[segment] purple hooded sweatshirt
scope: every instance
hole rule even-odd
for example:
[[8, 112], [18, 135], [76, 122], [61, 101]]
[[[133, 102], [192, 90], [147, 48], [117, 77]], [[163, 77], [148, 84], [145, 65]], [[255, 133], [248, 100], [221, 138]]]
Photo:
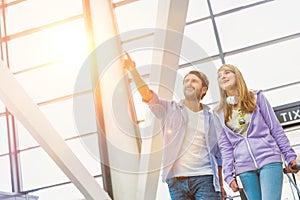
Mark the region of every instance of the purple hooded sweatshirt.
[[256, 108], [253, 113], [251, 113], [249, 125], [246, 136], [234, 132], [226, 126], [223, 111], [215, 112], [215, 123], [216, 129], [219, 135], [219, 139], [218, 141], [223, 161], [222, 166], [224, 175], [224, 179], [228, 185], [234, 180], [234, 176], [246, 172], [262, 168], [265, 165], [276, 162], [282, 162], [282, 155], [287, 163], [293, 160], [296, 160], [296, 153], [292, 148], [287, 137], [270, 104], [261, 91], [255, 91], [257, 98]]

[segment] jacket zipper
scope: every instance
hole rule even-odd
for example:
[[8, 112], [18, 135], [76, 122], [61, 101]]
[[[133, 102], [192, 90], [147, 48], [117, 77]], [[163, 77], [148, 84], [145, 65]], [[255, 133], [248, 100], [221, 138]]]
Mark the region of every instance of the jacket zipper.
[[248, 139], [249, 138], [245, 137], [244, 138], [246, 142], [249, 153], [253, 161], [256, 168], [257, 170], [258, 168], [258, 166], [254, 156], [251, 149], [250, 145], [248, 141]]
[[258, 169], [258, 165], [256, 161], [250, 146], [247, 135], [248, 135], [248, 133], [250, 126], [252, 122], [253, 113], [251, 113], [251, 117], [250, 118], [248, 127], [246, 131], [246, 136], [243, 136], [246, 142], [249, 153], [251, 157], [256, 168], [257, 169]]
[[[224, 124], [224, 127], [229, 131], [236, 135], [238, 135], [244, 138], [246, 142], [247, 146], [247, 148], [251, 157], [256, 168], [257, 169], [258, 169], [258, 165], [256, 161], [252, 151], [247, 137], [249, 128], [251, 124], [253, 115], [253, 113], [251, 113], [251, 115], [248, 127], [246, 131], [246, 136], [241, 136], [243, 135], [234, 132], [226, 126], [225, 122]], [[235, 143], [236, 144], [232, 147], [235, 148], [238, 143], [239, 143], [240, 139]]]

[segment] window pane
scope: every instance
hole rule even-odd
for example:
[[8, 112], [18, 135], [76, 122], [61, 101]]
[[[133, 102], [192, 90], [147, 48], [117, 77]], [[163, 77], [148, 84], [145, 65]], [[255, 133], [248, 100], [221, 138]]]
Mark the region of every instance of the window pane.
[[82, 13], [82, 4], [81, 0], [42, 0], [44, 1], [38, 0], [27, 0], [7, 8], [7, 14], [6, 18], [7, 22], [7, 33], [8, 35], [26, 30], [32, 28], [40, 26], [47, 24]]
[[10, 173], [11, 175], [10, 168], [10, 164], [9, 157], [7, 156], [3, 156], [5, 157], [0, 157], [0, 175], [1, 179], [0, 184], [0, 191], [7, 192], [11, 192], [12, 190], [11, 182], [11, 178]]
[[87, 51], [87, 44], [85, 28], [83, 19], [80, 19], [54, 27], [50, 28], [22, 37], [12, 40], [8, 42], [9, 49], [10, 65], [13, 72], [20, 70], [50, 62], [63, 60], [80, 66], [86, 58], [88, 54]]
[[6, 3], [17, 2], [19, 0], [6, 0]]
[[[74, 184], [70, 183], [65, 185], [52, 187], [53, 188], [43, 189], [38, 191], [30, 194], [40, 197], [38, 199], [45, 200], [62, 199], [68, 197], [68, 199], [73, 199], [75, 200], [84, 199], [84, 197]], [[102, 177], [98, 177], [100, 178], [96, 178], [96, 180], [103, 189], [103, 181]]]
[[300, 32], [299, 20], [300, 16], [299, 8], [300, 6], [300, 1], [296, 0], [292, 0], [287, 3], [284, 1], [275, 1], [251, 8], [216, 18], [222, 46], [225, 52], [236, 49], [282, 37]]
[[297, 127], [293, 127], [288, 130], [286, 130], [286, 133], [292, 146], [294, 146], [298, 145], [298, 148], [294, 148], [294, 150], [297, 152], [295, 153], [300, 153], [300, 133], [299, 135], [300, 126], [295, 126]]
[[[2, 37], [3, 34], [4, 36], [5, 31], [4, 33], [5, 28], [4, 30], [4, 25], [3, 21], [4, 23], [3, 19], [3, 15], [1, 14], [0, 20], [1, 24], [0, 23], [1, 31], [0, 29], [1, 33], [0, 31]], [[1, 3], [0, 3], [1, 6], [3, 4]], [[2, 43], [1, 44], [2, 46]]]
[[64, 199], [77, 200], [84, 199], [84, 197], [78, 189], [72, 184], [65, 184], [67, 185], [58, 186], [46, 189], [45, 189], [32, 193], [32, 195], [38, 196], [40, 200], [51, 200], [58, 199], [56, 200]]
[[[133, 98], [135, 107], [136, 115], [138, 121], [143, 120], [145, 119], [146, 113], [147, 112], [149, 112], [147, 104], [145, 104], [142, 100], [141, 96], [137, 90], [135, 90], [133, 94]], [[148, 80], [143, 79], [146, 81]]]
[[121, 33], [136, 29], [153, 28], [156, 26], [157, 3], [157, 0], [141, 0], [143, 1], [138, 1], [119, 7], [118, 6], [115, 10], [118, 23], [119, 30]]
[[[211, 20], [206, 20], [198, 23], [192, 24], [185, 27], [185, 31], [184, 32], [185, 36], [192, 40], [195, 44], [199, 45], [199, 47], [205, 51], [205, 54], [198, 52], [200, 53], [194, 52], [194, 53], [197, 57], [193, 60], [197, 60], [203, 58], [208, 57], [208, 55], [214, 55], [219, 53], [218, 50], [216, 39], [214, 35], [214, 32]], [[190, 46], [186, 46], [185, 41], [183, 41], [182, 51], [186, 51], [183, 49], [187, 48], [187, 52], [191, 47]]]
[[[82, 115], [74, 119], [73, 103], [73, 99], [68, 100], [55, 103], [39, 107], [45, 115], [53, 126], [61, 136], [64, 139], [66, 139], [90, 133], [94, 133], [97, 132], [97, 128], [95, 116], [96, 116], [93, 103], [93, 98], [92, 94], [83, 95], [76, 97], [77, 101], [87, 103], [82, 106], [83, 111], [78, 113]], [[21, 123], [17, 121], [17, 128], [18, 132], [19, 142], [20, 149], [24, 149], [35, 146], [40, 146], [37, 142], [33, 137]], [[81, 120], [79, 124], [75, 123], [79, 121], [77, 120]]]
[[[51, 65], [22, 73], [15, 76], [22, 86], [33, 100], [37, 103], [49, 100], [63, 96], [73, 94], [76, 81], [78, 75], [81, 67], [81, 63], [71, 63], [63, 62], [57, 64]], [[83, 85], [88, 88], [80, 88], [87, 90], [91, 88], [91, 85]], [[89, 80], [85, 82], [90, 83]], [[88, 80], [89, 76], [86, 76]]]
[[77, 157], [85, 167], [90, 173], [93, 177], [94, 176], [101, 174], [101, 169], [99, 151], [99, 145], [98, 140], [97, 133], [94, 133], [94, 134], [82, 137], [83, 138], [69, 140], [67, 143]]
[[0, 113], [4, 113], [5, 111], [5, 106], [0, 100]]
[[9, 152], [8, 150], [8, 146], [7, 129], [7, 125], [6, 118], [7, 117], [3, 116], [1, 117], [0, 118], [0, 154], [4, 154]]
[[28, 190], [41, 187], [68, 181], [70, 180], [66, 176], [54, 162], [41, 148], [36, 148], [38, 149], [33, 149], [26, 151], [20, 153], [22, 173], [23, 184], [24, 190]]
[[103, 189], [103, 181], [102, 177], [97, 177], [96, 180]]
[[186, 21], [188, 22], [199, 19], [201, 18], [210, 16], [210, 14], [208, 8], [207, 1], [205, 0], [189, 0], [189, 4], [188, 8], [187, 19]]
[[[0, 39], [1, 39], [0, 46], [1, 44], [0, 48], [1, 62], [3, 62], [4, 66], [8, 65], [7, 64], [7, 56], [6, 51], [7, 47], [6, 42], [4, 42], [3, 38], [5, 35], [5, 30], [6, 30], [4, 25], [5, 25], [4, 21], [3, 20], [2, 10], [1, 9], [0, 22], [0, 34], [1, 38]], [[0, 4], [1, 6], [1, 2]]]
[[36, 146], [40, 146], [39, 145], [33, 137], [22, 124], [18, 121], [17, 122], [17, 127], [19, 142], [19, 149], [24, 149]]
[[82, 95], [74, 97], [74, 105], [73, 103], [74, 109], [74, 118], [77, 131], [77, 134], [82, 135], [88, 133], [92, 133], [97, 132], [96, 117], [95, 109], [94, 104], [94, 98], [92, 92], [88, 94]]
[[[142, 75], [149, 74], [153, 65], [152, 55], [153, 53], [153, 46], [147, 46], [147, 41], [144, 40], [150, 39], [149, 38], [148, 36], [147, 39], [146, 38], [142, 40], [132, 42], [124, 44], [124, 49], [128, 50], [129, 53], [131, 58], [136, 62], [138, 72]], [[132, 78], [130, 73], [128, 73], [129, 78]], [[140, 48], [145, 46], [147, 47], [151, 47], [149, 48]], [[151, 41], [153, 41], [153, 37], [150, 37], [152, 38]]]
[[[297, 84], [297, 85], [286, 87], [270, 91], [265, 92], [265, 94], [269, 101], [272, 106], [272, 107], [279, 106], [294, 102], [299, 101], [300, 97], [300, 93], [294, 91], [300, 91], [300, 84]], [[279, 96], [283, 98], [278, 98]]]
[[[69, 99], [67, 100], [50, 104], [43, 106], [40, 107], [43, 112], [49, 121], [61, 136], [61, 137], [65, 139], [73, 137], [78, 136], [79, 133], [78, 133], [76, 125], [74, 120], [73, 105], [73, 99]], [[93, 126], [93, 131], [97, 130], [96, 129], [94, 124]], [[95, 117], [93, 121], [95, 125]]]
[[230, 63], [235, 65], [240, 68], [245, 77], [246, 81], [251, 89], [268, 89], [274, 87], [299, 81], [299, 70], [300, 62], [299, 58], [300, 44], [300, 38], [289, 40], [290, 41], [283, 42], [265, 47], [231, 56], [225, 57], [226, 63]]
[[239, 7], [244, 6], [257, 2], [259, 2], [259, 0], [244, 0], [242, 1], [238, 0], [222, 1], [218, 1], [214, 0], [216, 1], [210, 1], [212, 6], [213, 12], [216, 13], [217, 13], [232, 9]]
[[171, 199], [169, 191], [168, 186], [167, 184], [162, 182], [161, 176], [160, 175], [157, 189], [157, 194], [156, 199], [159, 200]]

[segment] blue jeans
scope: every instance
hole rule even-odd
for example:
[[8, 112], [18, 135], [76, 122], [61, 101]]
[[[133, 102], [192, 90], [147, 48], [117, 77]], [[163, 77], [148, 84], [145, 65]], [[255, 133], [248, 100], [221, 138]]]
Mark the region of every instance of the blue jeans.
[[205, 175], [201, 176], [179, 177], [172, 178], [167, 180], [167, 182], [172, 200], [221, 200], [221, 192], [216, 192], [214, 188], [213, 181], [213, 175]]
[[260, 169], [258, 170], [241, 173], [239, 176], [241, 180], [244, 190], [248, 199], [249, 200], [280, 200], [281, 198], [283, 179], [282, 164], [280, 163], [271, 163], [264, 166]]

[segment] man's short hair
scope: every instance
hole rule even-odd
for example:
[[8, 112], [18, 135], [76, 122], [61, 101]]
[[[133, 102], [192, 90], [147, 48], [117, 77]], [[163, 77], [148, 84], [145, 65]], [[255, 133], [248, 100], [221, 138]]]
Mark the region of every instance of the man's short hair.
[[209, 84], [209, 81], [207, 77], [204, 73], [201, 72], [196, 70], [193, 70], [191, 71], [185, 75], [184, 79], [183, 80], [185, 80], [185, 77], [186, 79], [187, 75], [192, 74], [197, 76], [202, 82], [202, 86], [203, 86], [208, 88]]

